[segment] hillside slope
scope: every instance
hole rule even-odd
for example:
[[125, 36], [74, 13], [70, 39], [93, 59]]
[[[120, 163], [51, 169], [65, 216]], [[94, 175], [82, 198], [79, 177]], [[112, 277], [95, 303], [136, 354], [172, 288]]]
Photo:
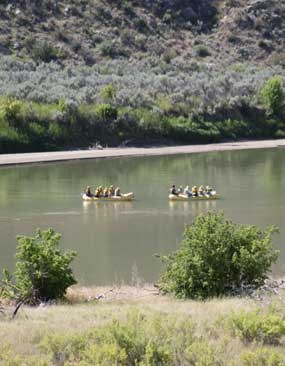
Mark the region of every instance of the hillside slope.
[[[231, 139], [285, 137], [285, 104], [283, 98], [282, 84], [285, 74], [285, 0], [118, 0], [20, 0], [0, 0], [0, 152], [10, 152], [92, 146], [98, 142], [111, 145], [159, 141], [196, 143], [221, 141]], [[268, 80], [274, 80], [279, 106], [273, 111], [260, 92]], [[6, 99], [7, 96], [18, 99], [16, 103]]]
[[65, 64], [84, 64], [91, 65], [112, 58], [132, 58], [159, 57], [169, 61], [178, 55], [194, 59], [205, 56], [208, 62], [227, 62], [248, 60], [260, 63], [284, 63], [283, 49], [285, 40], [285, 0], [229, 0], [223, 1], [203, 0], [198, 2], [194, 0], [150, 0], [146, 1], [124, 0], [75, 0], [71, 1], [31, 0], [14, 1], [0, 5], [0, 54], [13, 54], [18, 57], [48, 60], [50, 55], [41, 55], [39, 48], [45, 42], [56, 49], [50, 56]]

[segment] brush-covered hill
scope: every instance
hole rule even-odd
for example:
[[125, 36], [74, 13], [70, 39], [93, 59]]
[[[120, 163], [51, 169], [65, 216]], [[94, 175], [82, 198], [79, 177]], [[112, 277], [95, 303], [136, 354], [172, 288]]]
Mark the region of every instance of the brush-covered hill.
[[208, 142], [228, 139], [278, 137], [285, 137], [285, 115], [281, 89], [278, 99], [280, 106], [273, 111], [267, 100], [261, 97], [261, 91], [267, 81], [276, 76], [282, 77], [279, 81], [275, 78], [275, 86], [283, 80], [285, 63], [285, 0], [94, 0], [20, 0], [0, 0], [0, 96], [16, 98], [18, 103], [5, 100], [0, 103], [0, 151], [17, 151], [91, 145], [97, 141], [114, 145], [124, 142], [144, 142], [152, 138], [188, 142]]
[[[18, 0], [2, 1], [0, 3], [0, 53], [13, 55], [38, 61], [47, 61], [54, 59], [64, 64], [81, 64], [92, 65], [110, 58], [134, 58], [157, 57], [169, 62], [178, 55], [193, 59], [207, 58], [207, 62], [216, 62], [227, 63], [247, 60], [260, 63], [285, 63], [285, 57], [283, 51], [285, 39], [285, 2], [277, 0], [168, 0], [72, 0]], [[50, 47], [44, 53], [43, 47]]]

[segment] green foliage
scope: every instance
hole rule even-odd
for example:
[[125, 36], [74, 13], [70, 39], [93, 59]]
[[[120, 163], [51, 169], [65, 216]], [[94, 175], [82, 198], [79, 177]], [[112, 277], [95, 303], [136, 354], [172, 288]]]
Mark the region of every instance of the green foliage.
[[41, 341], [40, 346], [41, 350], [42, 350], [48, 354], [54, 365], [59, 363], [63, 364], [67, 360], [75, 360], [80, 353], [85, 350], [87, 340], [81, 335], [51, 335], [46, 337]]
[[117, 113], [118, 115], [117, 109], [113, 106], [109, 104], [104, 103], [97, 105], [95, 112], [96, 116], [101, 120], [105, 121], [109, 120], [113, 120], [117, 118]]
[[241, 312], [232, 314], [227, 320], [226, 325], [230, 330], [234, 336], [240, 337], [242, 341], [246, 343], [255, 341], [256, 342], [260, 342], [264, 344], [271, 344], [275, 345], [279, 343], [281, 339], [285, 334], [285, 321], [284, 316], [282, 316], [276, 311], [272, 310], [267, 314], [263, 314], [259, 311], [247, 312]]
[[113, 57], [116, 55], [116, 49], [114, 45], [113, 45], [111, 41], [105, 40], [107, 41], [103, 41], [98, 47], [102, 56], [108, 56], [112, 58]]
[[197, 341], [192, 344], [186, 350], [186, 357], [188, 364], [187, 362], [188, 365], [203, 366], [220, 366], [224, 365], [223, 360], [222, 362], [221, 352], [216, 348], [209, 346], [209, 344], [205, 341]]
[[209, 50], [206, 46], [202, 45], [199, 45], [195, 47], [195, 52], [197, 56], [204, 58], [210, 56], [211, 54]]
[[18, 100], [13, 98], [8, 97], [3, 99], [2, 99], [0, 103], [0, 112], [10, 125], [16, 125], [19, 120], [20, 115], [23, 104], [22, 102]]
[[282, 87], [282, 81], [280, 77], [276, 76], [266, 81], [260, 93], [261, 96], [264, 103], [268, 109], [272, 112], [277, 115], [283, 110], [284, 104], [284, 93]]
[[107, 101], [113, 101], [116, 97], [116, 89], [114, 85], [113, 84], [109, 84], [102, 88], [102, 90], [100, 92], [101, 97], [105, 99]]
[[46, 42], [37, 42], [33, 47], [31, 51], [31, 55], [34, 61], [39, 62], [43, 62], [48, 63], [58, 58], [58, 50], [48, 43]]
[[264, 348], [260, 348], [255, 351], [245, 351], [241, 356], [242, 362], [242, 366], [284, 366], [285, 362], [285, 357], [278, 352], [277, 351]]
[[[79, 336], [52, 336], [45, 338], [42, 343], [42, 347], [49, 355], [55, 364], [61, 360], [67, 366], [89, 366], [98, 365], [107, 366], [112, 365], [165, 366], [169, 366], [177, 364], [187, 364], [187, 358], [195, 359], [196, 364], [200, 366], [206, 366], [210, 365], [210, 360], [215, 360], [218, 356], [212, 347], [200, 342], [194, 333], [195, 329], [193, 322], [187, 318], [185, 319], [179, 319], [169, 315], [161, 313], [151, 314], [135, 310], [131, 310], [127, 315], [126, 319], [120, 321], [115, 319], [110, 323], [98, 327]], [[221, 364], [213, 362], [212, 365], [217, 366]], [[209, 361], [208, 363], [202, 361], [206, 359]]]
[[34, 305], [42, 301], [47, 301], [53, 299], [59, 299], [63, 297], [68, 287], [76, 283], [70, 265], [76, 254], [74, 251], [72, 251], [62, 254], [58, 247], [61, 236], [50, 229], [42, 231], [38, 228], [34, 237], [20, 236], [17, 237], [18, 243], [16, 254], [16, 269], [14, 273], [15, 283], [12, 293], [10, 290], [12, 282], [12, 277], [5, 269], [4, 274], [6, 280], [7, 286], [6, 296], [11, 297], [16, 297], [17, 300]]
[[218, 213], [214, 211], [199, 215], [194, 221], [192, 225], [186, 226], [181, 246], [176, 252], [161, 258], [166, 265], [166, 270], [160, 278], [158, 285], [162, 291], [172, 293], [179, 298], [194, 298], [198, 299], [231, 294], [235, 291], [239, 291], [245, 286], [257, 287], [263, 284], [272, 263], [276, 261], [279, 252], [273, 249], [271, 240], [272, 234], [278, 230], [274, 227], [269, 227], [263, 231], [255, 226], [242, 225], [238, 226], [225, 218], [222, 212]]

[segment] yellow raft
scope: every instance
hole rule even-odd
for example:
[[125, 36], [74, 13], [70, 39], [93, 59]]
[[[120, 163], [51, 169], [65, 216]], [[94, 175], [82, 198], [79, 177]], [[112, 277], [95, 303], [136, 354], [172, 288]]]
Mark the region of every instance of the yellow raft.
[[216, 193], [212, 194], [208, 195], [209, 194], [194, 196], [189, 196], [182, 194], [177, 195], [171, 194], [169, 194], [169, 200], [172, 201], [189, 201], [208, 200], [214, 200], [219, 199], [219, 195]]
[[96, 196], [90, 197], [85, 194], [86, 193], [82, 194], [82, 199], [85, 201], [114, 201], [112, 202], [119, 201], [130, 201], [134, 200], [134, 196], [133, 192], [129, 192], [131, 193], [122, 194], [119, 196], [101, 197], [94, 197]]

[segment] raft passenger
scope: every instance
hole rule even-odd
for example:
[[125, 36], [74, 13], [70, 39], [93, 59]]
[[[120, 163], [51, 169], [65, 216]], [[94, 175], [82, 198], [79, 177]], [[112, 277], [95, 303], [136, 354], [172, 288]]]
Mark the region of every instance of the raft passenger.
[[192, 196], [197, 197], [198, 195], [198, 191], [197, 186], [193, 186], [191, 190]]
[[183, 193], [183, 188], [184, 187], [180, 186], [177, 191], [178, 195]]
[[102, 197], [103, 195], [103, 187], [101, 186], [100, 185], [98, 189], [99, 193], [98, 191], [99, 195], [99, 197]]
[[189, 187], [189, 186], [186, 186], [184, 190], [184, 195], [188, 197], [192, 196], [191, 195], [191, 193]]
[[211, 193], [213, 190], [210, 186], [206, 186], [206, 193], [207, 195], [211, 195]]
[[101, 197], [100, 196], [100, 192], [99, 187], [96, 187], [95, 194], [94, 196], [97, 198]]
[[86, 190], [85, 191], [86, 196], [89, 197], [93, 197], [93, 194], [92, 194], [90, 186], [87, 186]]
[[202, 185], [201, 185], [198, 190], [198, 194], [201, 196], [203, 196], [205, 192], [204, 186]]
[[174, 195], [178, 195], [178, 193], [177, 193], [175, 185], [172, 185], [171, 189], [170, 190], [170, 194]]
[[103, 197], [108, 197], [108, 187], [105, 187], [103, 191]]
[[109, 188], [108, 194], [110, 198], [111, 197], [114, 196], [115, 192], [112, 184]]
[[120, 188], [118, 186], [115, 190], [115, 195], [116, 197], [121, 196]]

